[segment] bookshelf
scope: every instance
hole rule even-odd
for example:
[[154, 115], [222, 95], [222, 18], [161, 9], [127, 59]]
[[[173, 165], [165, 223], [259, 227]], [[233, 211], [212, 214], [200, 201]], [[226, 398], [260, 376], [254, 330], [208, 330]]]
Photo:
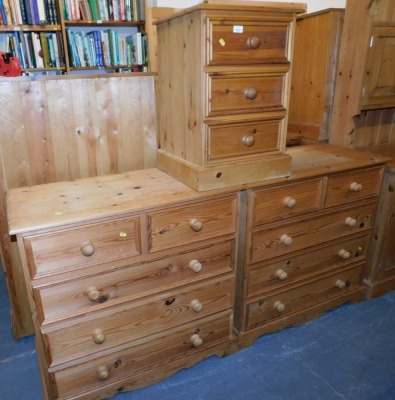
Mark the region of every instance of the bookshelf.
[[74, 74], [100, 72], [146, 72], [148, 68], [148, 42], [145, 30], [145, 0], [0, 0], [0, 51], [9, 52], [20, 59], [23, 75]]

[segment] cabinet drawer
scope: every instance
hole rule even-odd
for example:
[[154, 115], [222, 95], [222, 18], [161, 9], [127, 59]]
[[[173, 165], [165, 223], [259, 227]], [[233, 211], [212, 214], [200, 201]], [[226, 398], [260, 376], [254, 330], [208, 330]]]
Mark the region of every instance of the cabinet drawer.
[[365, 259], [369, 238], [369, 234], [349, 239], [345, 239], [324, 247], [317, 247], [312, 250], [301, 253], [293, 254], [288, 257], [275, 260], [248, 270], [246, 286], [246, 297], [252, 297], [269, 290], [277, 289], [297, 281], [304, 279], [310, 275], [321, 273], [327, 270], [345, 266], [356, 261]]
[[382, 168], [375, 168], [366, 170], [343, 174], [329, 177], [328, 180], [327, 193], [325, 203], [325, 207], [329, 207], [355, 201], [366, 198], [378, 196], [380, 188], [382, 173]]
[[368, 204], [336, 213], [332, 213], [321, 216], [271, 228], [264, 229], [252, 234], [252, 240], [250, 252], [250, 262], [253, 263], [288, 254], [292, 252], [296, 251], [343, 237], [372, 228], [372, 217], [374, 204]]
[[210, 33], [209, 42], [210, 46], [208, 56], [207, 65], [255, 64], [266, 63], [288, 63], [288, 23], [272, 22], [270, 23], [245, 19], [236, 19], [228, 20], [224, 17], [219, 20], [209, 19]]
[[208, 135], [209, 153], [209, 160], [215, 160], [224, 158], [262, 153], [272, 151], [279, 151], [280, 120], [273, 122], [259, 122], [213, 127], [209, 128]]
[[288, 290], [272, 294], [250, 303], [246, 305], [247, 326], [249, 329], [300, 310], [308, 309], [311, 305], [325, 301], [330, 298], [359, 287], [361, 283], [361, 266], [357, 266], [347, 270], [340, 271], [309, 283], [303, 284]]
[[110, 272], [45, 287], [39, 287], [34, 289], [38, 315], [40, 323], [45, 323], [76, 315], [81, 315], [88, 312], [108, 307], [121, 302], [134, 299], [202, 280], [232, 271], [234, 260], [234, 240], [175, 255], [148, 263], [144, 263], [114, 270]]
[[139, 381], [144, 381], [144, 374], [154, 375], [156, 368], [160, 368], [177, 366], [184, 367], [187, 357], [197, 357], [198, 353], [207, 352], [213, 347], [212, 354], [215, 354], [215, 345], [229, 341], [232, 332], [231, 317], [228, 313], [215, 318], [210, 317], [200, 320], [181, 329], [173, 330], [165, 335], [144, 341], [117, 352], [85, 362], [69, 368], [60, 370], [51, 374], [56, 384], [57, 390], [60, 398], [64, 398], [92, 390], [98, 390], [126, 379], [131, 383], [137, 385]]
[[220, 115], [264, 112], [267, 111], [284, 110], [283, 97], [284, 75], [268, 76], [250, 74], [250, 75], [214, 75], [209, 75], [209, 85], [210, 89], [209, 98], [209, 105], [208, 116]]
[[110, 314], [102, 314], [90, 315], [90, 319], [82, 322], [74, 323], [70, 322], [66, 327], [46, 329], [42, 329], [43, 337], [47, 345], [48, 353], [48, 363], [53, 365], [87, 355], [149, 335], [160, 332], [166, 329], [202, 318], [230, 308], [233, 304], [233, 278], [229, 278], [202, 286], [172, 292], [168, 291], [160, 296], [156, 296], [148, 300], [125, 304], [123, 308], [119, 308]]
[[252, 196], [253, 218], [252, 224], [256, 225], [286, 218], [292, 216], [309, 212], [314, 211], [319, 209], [322, 184], [322, 180], [319, 179], [310, 181], [259, 190], [251, 192]]
[[224, 235], [234, 233], [236, 229], [237, 197], [233, 196], [213, 201], [200, 202], [192, 205], [158, 212], [148, 213], [148, 224], [150, 252], [166, 249], [176, 246]]
[[87, 266], [134, 256], [140, 254], [140, 234], [139, 217], [112, 221], [100, 224], [95, 224], [79, 228], [64, 230], [25, 238], [25, 245], [28, 256], [30, 273], [32, 278], [83, 268]]

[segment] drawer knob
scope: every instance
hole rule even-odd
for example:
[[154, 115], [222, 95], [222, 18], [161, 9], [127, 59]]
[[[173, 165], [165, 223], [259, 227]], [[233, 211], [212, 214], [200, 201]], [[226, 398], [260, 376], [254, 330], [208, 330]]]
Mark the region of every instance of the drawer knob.
[[255, 100], [258, 95], [258, 90], [255, 88], [246, 88], [244, 92], [244, 95], [246, 99], [251, 100]]
[[203, 306], [200, 302], [199, 300], [195, 299], [191, 302], [191, 306], [194, 311], [198, 313], [198, 312], [202, 311], [203, 307]]
[[89, 300], [92, 301], [97, 301], [100, 295], [100, 294], [99, 290], [95, 287], [89, 287], [87, 290], [87, 295]]
[[203, 223], [199, 220], [195, 218], [194, 218], [190, 221], [190, 225], [193, 231], [197, 232], [201, 231], [203, 227]]
[[283, 312], [285, 309], [285, 305], [280, 301], [276, 301], [274, 304], [274, 308], [279, 312]]
[[335, 287], [339, 288], [340, 289], [344, 289], [346, 287], [346, 283], [343, 281], [339, 279], [335, 282]]
[[287, 234], [283, 234], [281, 237], [281, 242], [287, 246], [290, 246], [291, 245], [293, 241], [292, 237], [288, 236]]
[[102, 330], [100, 329], [96, 329], [93, 333], [93, 335], [92, 335], [94, 343], [99, 344], [100, 344], [104, 343], [106, 338]]
[[199, 334], [195, 334], [193, 335], [192, 335], [190, 339], [194, 347], [198, 347], [202, 345], [203, 343], [203, 341]]
[[194, 272], [197, 273], [201, 271], [202, 269], [202, 264], [197, 261], [199, 260], [193, 259], [195, 260], [191, 260], [189, 264], [189, 268]]
[[289, 196], [287, 196], [286, 198], [285, 196], [283, 203], [286, 207], [291, 208], [295, 207], [296, 203], [296, 200], [293, 198]]
[[362, 184], [355, 182], [353, 182], [350, 186], [351, 191], [359, 192], [361, 191], [363, 187]]
[[351, 254], [347, 250], [343, 249], [341, 249], [338, 254], [339, 254], [340, 257], [344, 259], [346, 259], [350, 258]]
[[255, 143], [255, 137], [252, 135], [245, 135], [242, 139], [242, 144], [246, 147], [252, 147]]
[[351, 217], [347, 217], [345, 223], [347, 226], [351, 227], [355, 227], [357, 223], [357, 220]]
[[81, 251], [84, 256], [88, 257], [93, 255], [95, 251], [95, 247], [90, 243], [87, 243], [81, 247]]
[[261, 39], [260, 38], [256, 36], [252, 36], [247, 39], [247, 46], [252, 49], [256, 49], [260, 47], [261, 43]]
[[104, 366], [99, 366], [97, 370], [97, 376], [99, 380], [104, 381], [108, 379], [109, 377], [109, 373], [106, 367]]
[[283, 269], [280, 269], [276, 271], [275, 275], [279, 280], [283, 280], [287, 279], [288, 275]]

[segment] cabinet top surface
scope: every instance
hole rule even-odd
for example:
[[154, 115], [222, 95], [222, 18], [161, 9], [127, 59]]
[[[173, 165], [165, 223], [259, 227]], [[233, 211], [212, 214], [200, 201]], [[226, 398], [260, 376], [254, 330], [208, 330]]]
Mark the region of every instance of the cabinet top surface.
[[192, 201], [209, 199], [219, 195], [234, 193], [243, 189], [273, 185], [365, 167], [384, 164], [389, 158], [330, 145], [309, 145], [292, 148], [288, 151], [292, 158], [292, 172], [290, 177], [271, 180], [205, 192], [197, 192], [156, 168], [104, 176], [11, 189], [7, 191], [7, 213], [10, 235], [74, 224], [111, 217], [121, 217], [127, 214]]

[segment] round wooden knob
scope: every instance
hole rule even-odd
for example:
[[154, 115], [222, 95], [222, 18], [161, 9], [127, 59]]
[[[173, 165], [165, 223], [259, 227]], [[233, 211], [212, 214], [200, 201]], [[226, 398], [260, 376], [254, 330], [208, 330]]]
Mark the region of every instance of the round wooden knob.
[[93, 255], [95, 251], [95, 247], [90, 243], [86, 243], [81, 247], [81, 251], [84, 256], [88, 257]]
[[242, 144], [247, 147], [252, 147], [255, 143], [255, 136], [253, 135], [247, 135], [242, 138]]
[[106, 338], [102, 330], [100, 329], [96, 329], [93, 333], [92, 335], [94, 343], [99, 344], [105, 343], [104, 342]]
[[280, 301], [276, 301], [274, 304], [274, 308], [279, 312], [283, 312], [285, 309], [285, 305]]
[[99, 290], [95, 287], [89, 287], [87, 290], [87, 295], [89, 300], [91, 301], [95, 301], [99, 299], [100, 294]]
[[244, 95], [246, 99], [251, 100], [255, 100], [258, 95], [258, 90], [255, 88], [246, 88], [244, 92]]
[[340, 289], [344, 289], [346, 287], [346, 283], [343, 281], [339, 279], [335, 282], [335, 286]]
[[351, 254], [347, 250], [343, 249], [341, 249], [338, 254], [339, 254], [340, 257], [344, 259], [346, 259], [350, 258]]
[[252, 49], [256, 49], [260, 47], [261, 43], [261, 39], [260, 38], [256, 36], [252, 36], [247, 39], [247, 46]]
[[287, 279], [288, 275], [284, 270], [280, 269], [276, 271], [275, 275], [278, 279], [283, 280]]
[[345, 220], [345, 224], [351, 227], [355, 227], [357, 223], [357, 220], [351, 217], [347, 217], [346, 222]]
[[194, 272], [197, 273], [201, 271], [202, 269], [202, 264], [197, 261], [196, 259], [192, 260], [191, 260], [189, 264], [189, 268]]
[[292, 244], [293, 240], [291, 237], [285, 234], [281, 236], [281, 242], [287, 246], [290, 246]]
[[289, 196], [288, 196], [284, 198], [283, 204], [287, 207], [291, 208], [295, 207], [296, 203], [296, 200], [293, 198]]
[[356, 183], [358, 182], [353, 182], [350, 186], [351, 191], [359, 192], [361, 191], [363, 187], [362, 184]]
[[201, 231], [203, 227], [203, 223], [199, 220], [195, 218], [194, 218], [190, 221], [190, 225], [193, 231], [197, 232]]
[[108, 379], [109, 377], [109, 373], [106, 367], [104, 366], [99, 366], [97, 370], [97, 376], [99, 380], [104, 381]]
[[203, 309], [203, 305], [201, 304], [199, 300], [195, 299], [191, 302], [191, 306], [194, 311], [198, 313], [199, 312]]
[[203, 343], [203, 341], [199, 334], [195, 334], [193, 335], [192, 335], [190, 339], [194, 347], [198, 347], [202, 345]]

